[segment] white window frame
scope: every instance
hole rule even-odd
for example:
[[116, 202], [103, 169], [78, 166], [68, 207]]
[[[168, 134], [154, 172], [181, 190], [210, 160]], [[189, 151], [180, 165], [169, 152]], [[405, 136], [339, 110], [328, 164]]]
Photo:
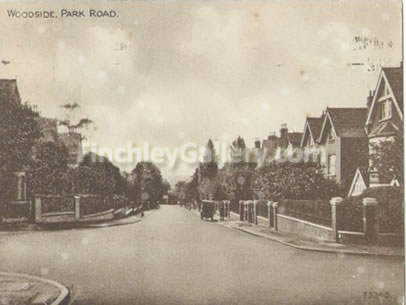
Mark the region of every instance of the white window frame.
[[379, 101], [379, 121], [382, 121], [387, 120], [392, 118], [392, 100], [387, 98], [380, 100]]
[[[328, 155], [328, 163], [327, 170], [328, 176], [332, 177], [336, 176], [336, 155], [334, 154], [330, 155]], [[333, 158], [334, 158], [334, 162], [332, 162], [332, 159]], [[332, 166], [332, 164], [333, 163], [334, 166]]]

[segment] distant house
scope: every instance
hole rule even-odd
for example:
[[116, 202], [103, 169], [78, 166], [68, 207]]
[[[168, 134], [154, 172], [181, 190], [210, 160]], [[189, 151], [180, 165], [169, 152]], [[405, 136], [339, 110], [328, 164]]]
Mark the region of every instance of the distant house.
[[[393, 140], [395, 135], [403, 130], [403, 64], [400, 67], [386, 68], [381, 69], [376, 87], [372, 94], [368, 98], [368, 112], [365, 125], [365, 131], [368, 137], [369, 145], [369, 153], [374, 154], [373, 147], [381, 141]], [[371, 169], [369, 176], [371, 187], [383, 185], [396, 184], [398, 182], [390, 180], [384, 181], [376, 170]]]
[[58, 137], [61, 142], [67, 147], [69, 155], [68, 165], [73, 167], [78, 165], [83, 155], [82, 142], [82, 138], [81, 134], [73, 132], [69, 132], [65, 133], [60, 133]]
[[[265, 155], [265, 160], [269, 160], [268, 161], [279, 158], [283, 153], [289, 154], [296, 148], [300, 147], [302, 136], [303, 134], [300, 132], [289, 132], [288, 129], [287, 124], [281, 124], [280, 134], [279, 138], [274, 131], [267, 138], [262, 141], [262, 146], [261, 148]], [[260, 143], [257, 139], [256, 143], [256, 147], [259, 148]]]
[[57, 119], [47, 118], [43, 117], [39, 117], [38, 120], [39, 127], [40, 131], [40, 141], [47, 142], [56, 142], [58, 139], [58, 134]]
[[21, 103], [21, 100], [19, 92], [17, 85], [17, 80], [15, 79], [0, 79], [0, 101], [5, 100], [13, 102], [19, 104]]
[[367, 108], [330, 108], [328, 107], [326, 111], [322, 126], [318, 140], [319, 145], [324, 149], [324, 156], [321, 161], [325, 168], [327, 176], [334, 179], [339, 183], [348, 187], [351, 182], [358, 167], [367, 167], [368, 163], [368, 140], [364, 128], [364, 123], [367, 112]]

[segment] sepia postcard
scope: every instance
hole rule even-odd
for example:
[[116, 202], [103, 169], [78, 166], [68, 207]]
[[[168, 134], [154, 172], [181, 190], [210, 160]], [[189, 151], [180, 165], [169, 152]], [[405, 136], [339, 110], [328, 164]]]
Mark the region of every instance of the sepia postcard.
[[404, 177], [403, 4], [401, 0], [27, 0], [0, 0], [0, 305], [364, 305], [403, 305], [405, 292], [404, 235]]

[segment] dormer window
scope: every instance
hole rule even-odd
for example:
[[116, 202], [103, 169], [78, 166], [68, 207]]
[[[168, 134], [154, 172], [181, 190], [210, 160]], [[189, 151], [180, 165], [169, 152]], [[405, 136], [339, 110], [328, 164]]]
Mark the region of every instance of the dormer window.
[[383, 120], [390, 119], [392, 115], [392, 103], [390, 99], [382, 101], [379, 104], [379, 120]]

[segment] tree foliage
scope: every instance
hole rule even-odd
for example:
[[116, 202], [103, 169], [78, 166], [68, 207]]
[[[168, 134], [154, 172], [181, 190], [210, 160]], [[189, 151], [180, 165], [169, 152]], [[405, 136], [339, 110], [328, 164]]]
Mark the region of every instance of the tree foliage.
[[133, 187], [132, 192], [134, 197], [140, 202], [144, 204], [144, 206], [149, 204], [150, 207], [157, 207], [158, 203], [161, 201], [167, 187], [164, 185], [161, 173], [158, 167], [151, 162], [142, 161], [138, 163], [131, 173], [131, 177], [133, 182]]
[[34, 146], [33, 151], [32, 158], [30, 162], [29, 176], [29, 194], [56, 194], [61, 195], [71, 193], [72, 189], [72, 173], [68, 167], [68, 159], [69, 157], [67, 148], [62, 143], [46, 142], [40, 142]]
[[27, 104], [21, 104], [5, 99], [0, 99], [0, 168], [11, 171], [18, 170], [29, 163], [29, 156], [32, 148], [40, 137], [40, 131], [38, 123], [38, 119], [39, 115]]
[[267, 163], [260, 168], [255, 170], [252, 181], [252, 189], [256, 198], [261, 199], [277, 200], [282, 199], [298, 199], [302, 200], [319, 199], [329, 199], [334, 196], [338, 196], [343, 192], [336, 182], [325, 177], [322, 167], [316, 164], [306, 163], [297, 163], [283, 162], [285, 163], [276, 162]]
[[372, 169], [377, 171], [379, 174], [380, 180], [390, 182], [395, 177], [403, 186], [404, 179], [404, 175], [403, 164], [404, 154], [403, 145], [404, 139], [403, 132], [396, 134], [393, 140], [388, 140], [382, 141], [378, 144], [372, 144], [370, 157]]
[[243, 200], [248, 200], [253, 198], [253, 193], [251, 187], [251, 183], [252, 177], [254, 173], [254, 169], [248, 164], [235, 164], [231, 163], [226, 165], [218, 171], [217, 179], [222, 187], [222, 192], [224, 193], [225, 199], [236, 201]]
[[85, 194], [95, 194], [108, 196], [115, 195], [126, 195], [128, 191], [128, 182], [121, 174], [119, 168], [112, 164], [110, 160], [104, 157], [92, 153], [88, 153], [84, 157], [78, 168], [74, 168], [75, 176], [75, 192]]

